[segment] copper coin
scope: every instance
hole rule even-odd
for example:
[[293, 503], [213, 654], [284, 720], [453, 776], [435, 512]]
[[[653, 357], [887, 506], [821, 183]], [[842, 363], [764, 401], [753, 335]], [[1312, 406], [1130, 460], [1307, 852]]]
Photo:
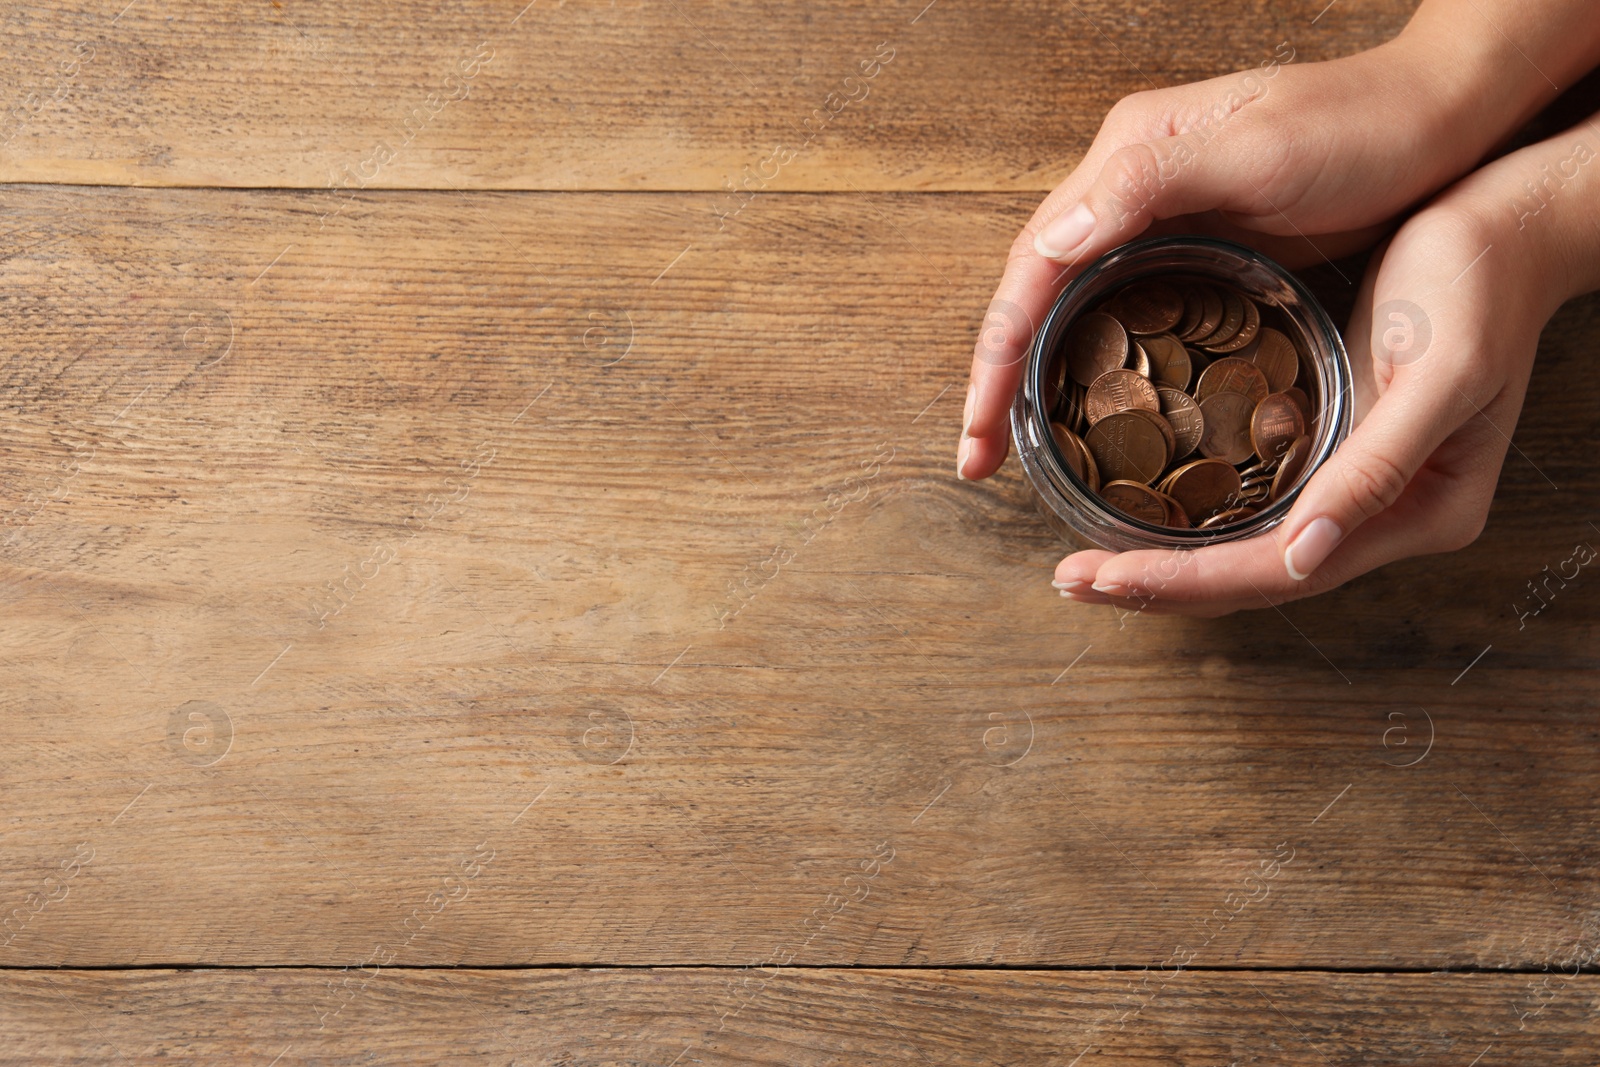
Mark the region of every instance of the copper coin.
[[1227, 525], [1254, 515], [1257, 509], [1250, 506], [1241, 506], [1220, 513], [1211, 517], [1198, 526], [1202, 529], [1209, 529]]
[[1087, 387], [1102, 374], [1122, 367], [1127, 361], [1129, 340], [1126, 332], [1116, 318], [1102, 312], [1093, 312], [1075, 320], [1067, 330], [1065, 341], [1068, 376], [1080, 385]]
[[1104, 309], [1116, 316], [1130, 333], [1141, 335], [1155, 334], [1171, 330], [1182, 318], [1184, 307], [1183, 297], [1171, 285], [1161, 281], [1141, 281], [1128, 285], [1113, 296]]
[[1306, 434], [1304, 421], [1295, 402], [1284, 393], [1272, 393], [1258, 403], [1252, 415], [1250, 431], [1251, 442], [1256, 455], [1266, 459], [1277, 459], [1297, 440]]
[[1266, 397], [1270, 391], [1264, 376], [1254, 365], [1236, 357], [1224, 357], [1214, 361], [1202, 372], [1194, 391], [1195, 398], [1202, 401], [1215, 393], [1232, 392], [1243, 394], [1257, 403]]
[[1102, 374], [1089, 388], [1084, 403], [1085, 410], [1091, 425], [1112, 414], [1132, 408], [1140, 408], [1159, 413], [1160, 404], [1156, 389], [1147, 378], [1132, 370], [1118, 369]]
[[1167, 514], [1164, 525], [1176, 528], [1190, 528], [1192, 524], [1180, 503], [1167, 494], [1157, 491], [1157, 495], [1166, 506]]
[[1083, 462], [1083, 454], [1078, 447], [1079, 439], [1067, 426], [1059, 422], [1051, 422], [1051, 432], [1062, 459], [1071, 470], [1087, 483], [1087, 474]]
[[1169, 495], [1180, 503], [1192, 523], [1197, 524], [1219, 512], [1239, 505], [1242, 487], [1238, 472], [1228, 463], [1218, 459], [1202, 459], [1185, 464], [1176, 471], [1167, 483]]
[[1158, 430], [1163, 439], [1165, 447], [1165, 455], [1162, 461], [1161, 470], [1165, 468], [1171, 461], [1176, 445], [1175, 433], [1165, 417], [1158, 413], [1144, 408], [1129, 408], [1127, 413], [1143, 418]]
[[1309, 398], [1303, 390], [1293, 385], [1280, 391], [1292, 399], [1300, 410], [1305, 423], [1309, 427], [1312, 422], [1312, 412]]
[[1068, 384], [1066, 359], [1058, 356], [1050, 364], [1045, 386], [1046, 410], [1056, 417], [1064, 411]]
[[1181, 342], [1171, 334], [1161, 334], [1141, 339], [1139, 345], [1149, 356], [1149, 376], [1153, 382], [1181, 389], [1187, 388], [1191, 374], [1191, 367], [1187, 351]]
[[1283, 455], [1281, 462], [1271, 484], [1270, 499], [1275, 502], [1292, 490], [1309, 462], [1312, 442], [1310, 436], [1302, 436], [1290, 445]]
[[1186, 347], [1186, 352], [1190, 361], [1192, 381], [1197, 382], [1199, 377], [1209, 365], [1212, 360], [1211, 355], [1195, 347]]
[[1223, 287], [1220, 291], [1224, 311], [1221, 323], [1212, 334], [1195, 339], [1194, 344], [1208, 349], [1233, 337], [1243, 325], [1245, 317], [1244, 299], [1231, 289]]
[[1190, 287], [1200, 298], [1202, 306], [1202, 315], [1199, 323], [1189, 330], [1178, 332], [1179, 339], [1190, 343], [1214, 333], [1221, 324], [1224, 316], [1224, 306], [1221, 296], [1212, 286], [1196, 283]]
[[1238, 331], [1233, 337], [1219, 343], [1207, 345], [1209, 350], [1221, 353], [1229, 353], [1237, 351], [1252, 343], [1256, 338], [1261, 326], [1259, 307], [1249, 297], [1239, 296], [1244, 312], [1244, 319]]
[[1184, 312], [1177, 325], [1173, 327], [1173, 333], [1182, 336], [1195, 330], [1203, 320], [1204, 312], [1204, 304], [1199, 291], [1194, 285], [1180, 284], [1178, 290], [1184, 301]]
[[1254, 453], [1250, 438], [1250, 422], [1256, 403], [1241, 393], [1225, 391], [1216, 393], [1201, 400], [1199, 404], [1204, 422], [1204, 431], [1199, 447], [1201, 454], [1207, 458], [1220, 459], [1232, 464], [1244, 462]]
[[1198, 405], [1190, 396], [1178, 389], [1160, 385], [1156, 390], [1161, 403], [1161, 413], [1167, 420], [1175, 435], [1173, 458], [1178, 459], [1187, 456], [1197, 448], [1204, 432], [1204, 421]]
[[1090, 428], [1084, 441], [1105, 484], [1120, 480], [1131, 480], [1147, 484], [1160, 474], [1166, 463], [1168, 454], [1166, 443], [1158, 428], [1147, 420], [1137, 411], [1124, 411], [1104, 417]]
[[1148, 351], [1143, 345], [1141, 341], [1135, 341], [1130, 346], [1130, 354], [1126, 369], [1131, 370], [1146, 378], [1151, 378], [1151, 363]]
[[1091, 491], [1098, 493], [1101, 485], [1101, 481], [1097, 465], [1082, 438], [1075, 436], [1073, 440], [1080, 455], [1084, 466], [1084, 477]]
[[1101, 497], [1107, 504], [1132, 517], [1154, 525], [1165, 525], [1168, 512], [1162, 497], [1147, 486], [1133, 481], [1117, 480], [1106, 484], [1101, 491]]
[[1266, 379], [1271, 392], [1284, 392], [1292, 386], [1298, 375], [1299, 361], [1294, 344], [1285, 334], [1269, 327], [1261, 329], [1258, 343], [1249, 358]]

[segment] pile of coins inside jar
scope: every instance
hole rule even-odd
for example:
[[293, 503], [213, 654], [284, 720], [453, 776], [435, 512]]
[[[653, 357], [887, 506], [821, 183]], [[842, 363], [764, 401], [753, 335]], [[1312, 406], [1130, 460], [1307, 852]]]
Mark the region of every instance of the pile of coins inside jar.
[[1179, 276], [1140, 279], [1117, 288], [1069, 325], [1045, 380], [1053, 433], [1062, 459], [1103, 502], [1136, 519], [1158, 526], [1210, 529], [1245, 520], [1292, 488], [1309, 460], [1315, 428], [1313, 401], [1300, 386], [1302, 358], [1295, 331], [1272, 305], [1263, 306], [1225, 283]]

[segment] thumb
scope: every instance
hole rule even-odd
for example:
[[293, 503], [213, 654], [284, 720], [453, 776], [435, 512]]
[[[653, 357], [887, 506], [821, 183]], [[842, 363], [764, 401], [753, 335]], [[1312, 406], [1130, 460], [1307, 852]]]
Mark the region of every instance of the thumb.
[[1418, 470], [1464, 420], [1463, 395], [1449, 382], [1417, 373], [1414, 367], [1379, 398], [1362, 422], [1306, 484], [1283, 526], [1279, 541], [1284, 545], [1284, 567], [1293, 581], [1305, 581], [1357, 527], [1395, 505]]

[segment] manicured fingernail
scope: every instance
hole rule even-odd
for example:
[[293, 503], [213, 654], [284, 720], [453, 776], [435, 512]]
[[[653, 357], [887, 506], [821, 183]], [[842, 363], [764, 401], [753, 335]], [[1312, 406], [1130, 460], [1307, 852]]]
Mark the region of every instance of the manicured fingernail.
[[1129, 590], [1125, 584], [1107, 580], [1109, 581], [1096, 581], [1091, 587], [1093, 590], [1110, 595], [1125, 595]]
[[1062, 589], [1059, 595], [1073, 602], [1092, 604], [1100, 604], [1104, 603], [1101, 597], [1087, 591], [1079, 591]]
[[958, 454], [956, 472], [959, 480], [965, 480], [964, 467], [971, 453], [973, 439], [963, 432], [958, 448]]
[[1327, 559], [1342, 538], [1344, 532], [1331, 518], [1319, 517], [1308, 524], [1285, 549], [1284, 562], [1289, 576], [1296, 581], [1304, 580]]
[[964, 434], [969, 432], [975, 400], [975, 385], [969, 384], [966, 394], [962, 424]]
[[1092, 210], [1084, 203], [1078, 205], [1054, 219], [1037, 234], [1034, 241], [1036, 251], [1045, 258], [1058, 259], [1070, 252], [1090, 236], [1095, 226], [1096, 220]]
[[1051, 584], [1055, 588], [1064, 592], [1080, 589], [1089, 583], [1079, 580], [1073, 580], [1065, 581], [1053, 580]]

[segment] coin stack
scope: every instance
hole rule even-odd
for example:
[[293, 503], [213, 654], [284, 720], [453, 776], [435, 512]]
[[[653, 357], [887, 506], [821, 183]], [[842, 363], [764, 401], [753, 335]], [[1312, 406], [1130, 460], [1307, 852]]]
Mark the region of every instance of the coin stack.
[[1298, 385], [1304, 360], [1294, 328], [1275, 310], [1218, 281], [1177, 276], [1139, 279], [1116, 289], [1069, 325], [1046, 380], [1055, 442], [1063, 460], [1105, 503], [1134, 518], [1162, 527], [1213, 529], [1246, 519], [1291, 489], [1308, 463], [1314, 426], [1312, 399]]

